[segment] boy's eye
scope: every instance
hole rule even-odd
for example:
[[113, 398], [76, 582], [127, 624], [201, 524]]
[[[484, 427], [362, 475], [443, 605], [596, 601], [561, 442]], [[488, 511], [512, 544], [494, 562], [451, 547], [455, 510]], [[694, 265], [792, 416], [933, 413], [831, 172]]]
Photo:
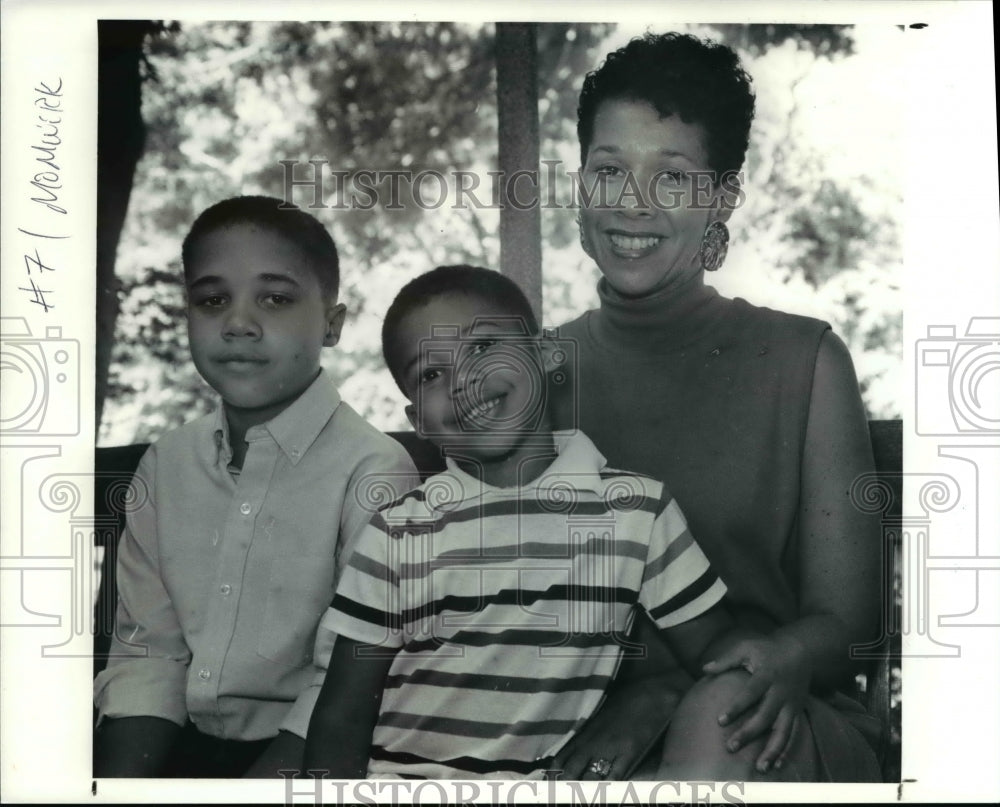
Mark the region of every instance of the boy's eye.
[[195, 306], [210, 308], [215, 308], [223, 306], [227, 301], [225, 295], [215, 294], [207, 294], [195, 299], [194, 302]]
[[497, 340], [481, 340], [470, 344], [469, 349], [469, 355], [474, 356], [479, 355], [487, 351], [488, 349], [497, 344]]
[[683, 182], [687, 179], [687, 174], [681, 170], [673, 169], [665, 170], [660, 173], [661, 179], [674, 184], [679, 184]]
[[623, 173], [622, 169], [618, 166], [610, 164], [604, 164], [596, 167], [594, 173], [598, 176], [607, 178], [618, 177], [622, 175]]
[[443, 375], [443, 371], [439, 368], [428, 368], [423, 371], [418, 378], [418, 382], [422, 384], [430, 382], [435, 380]]
[[269, 293], [263, 297], [263, 303], [270, 307], [282, 307], [294, 302], [293, 298], [287, 295], [280, 293]]

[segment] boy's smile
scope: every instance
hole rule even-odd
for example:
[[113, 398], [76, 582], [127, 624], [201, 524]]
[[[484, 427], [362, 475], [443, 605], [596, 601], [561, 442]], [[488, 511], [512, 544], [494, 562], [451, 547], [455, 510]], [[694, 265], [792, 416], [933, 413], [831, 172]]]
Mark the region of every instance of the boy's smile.
[[336, 345], [344, 317], [344, 307], [324, 298], [318, 277], [309, 265], [309, 257], [293, 243], [265, 229], [251, 225], [236, 225], [204, 234], [195, 245], [188, 268], [188, 328], [191, 353], [199, 373], [222, 397], [232, 424], [236, 417], [242, 430], [275, 417], [312, 383], [319, 371], [321, 347]]
[[545, 409], [545, 357], [537, 342], [517, 318], [500, 312], [474, 295], [457, 292], [441, 296], [407, 314], [400, 323], [392, 344], [410, 404], [406, 412], [417, 433], [441, 447], [447, 447], [462, 467], [489, 484], [507, 486], [524, 480], [519, 465], [539, 455], [539, 442], [551, 441]]

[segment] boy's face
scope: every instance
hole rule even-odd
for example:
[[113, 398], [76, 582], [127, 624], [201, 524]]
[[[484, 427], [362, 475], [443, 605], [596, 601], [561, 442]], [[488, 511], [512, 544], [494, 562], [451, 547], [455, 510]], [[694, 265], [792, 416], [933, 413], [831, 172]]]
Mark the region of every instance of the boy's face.
[[187, 303], [189, 342], [193, 360], [201, 376], [220, 394], [230, 415], [239, 414], [245, 426], [261, 423], [276, 416], [311, 384], [319, 371], [321, 348], [337, 344], [344, 317], [344, 306], [324, 298], [319, 281], [309, 263], [309, 257], [293, 243], [265, 229], [248, 224], [239, 224], [207, 233], [195, 245], [187, 267]]
[[401, 322], [394, 341], [394, 353], [410, 403], [405, 412], [417, 432], [439, 446], [462, 446], [460, 454], [485, 461], [500, 458], [509, 459], [520, 450], [528, 450], [526, 438], [546, 423], [544, 415], [546, 358], [536, 339], [527, 335], [527, 329], [516, 316], [503, 312], [472, 295], [457, 293], [438, 297], [427, 305], [409, 312]]

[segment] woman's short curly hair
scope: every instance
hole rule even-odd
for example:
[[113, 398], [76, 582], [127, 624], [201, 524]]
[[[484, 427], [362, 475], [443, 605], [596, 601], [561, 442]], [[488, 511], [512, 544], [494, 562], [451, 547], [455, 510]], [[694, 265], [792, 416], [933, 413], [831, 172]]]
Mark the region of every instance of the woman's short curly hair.
[[754, 115], [755, 99], [750, 77], [744, 70], [736, 53], [727, 46], [680, 33], [652, 34], [647, 33], [608, 55], [600, 68], [587, 74], [579, 98], [577, 130], [581, 151], [581, 164], [585, 164], [593, 133], [595, 117], [601, 103], [610, 99], [621, 99], [648, 103], [664, 118], [676, 114], [686, 123], [700, 124], [705, 130], [709, 167], [720, 175], [742, 168], [748, 146], [750, 126]]

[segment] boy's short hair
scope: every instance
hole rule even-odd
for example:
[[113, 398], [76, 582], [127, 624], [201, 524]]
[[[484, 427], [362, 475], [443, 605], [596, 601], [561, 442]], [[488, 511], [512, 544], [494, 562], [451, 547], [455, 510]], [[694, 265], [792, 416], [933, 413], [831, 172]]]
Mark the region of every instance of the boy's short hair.
[[536, 335], [540, 329], [530, 303], [521, 288], [511, 279], [494, 270], [462, 264], [438, 267], [417, 277], [403, 286], [391, 304], [385, 316], [382, 329], [382, 349], [385, 362], [401, 391], [406, 392], [392, 348], [392, 343], [399, 325], [409, 313], [428, 304], [437, 297], [448, 294], [462, 294], [479, 298], [510, 314], [521, 317], [529, 334]]
[[185, 275], [189, 272], [193, 251], [199, 239], [214, 231], [241, 224], [255, 225], [291, 242], [306, 254], [325, 296], [335, 300], [339, 291], [339, 258], [335, 243], [327, 230], [315, 217], [296, 207], [289, 207], [283, 200], [265, 196], [241, 196], [224, 200], [204, 210], [195, 220], [182, 245], [182, 259]]

